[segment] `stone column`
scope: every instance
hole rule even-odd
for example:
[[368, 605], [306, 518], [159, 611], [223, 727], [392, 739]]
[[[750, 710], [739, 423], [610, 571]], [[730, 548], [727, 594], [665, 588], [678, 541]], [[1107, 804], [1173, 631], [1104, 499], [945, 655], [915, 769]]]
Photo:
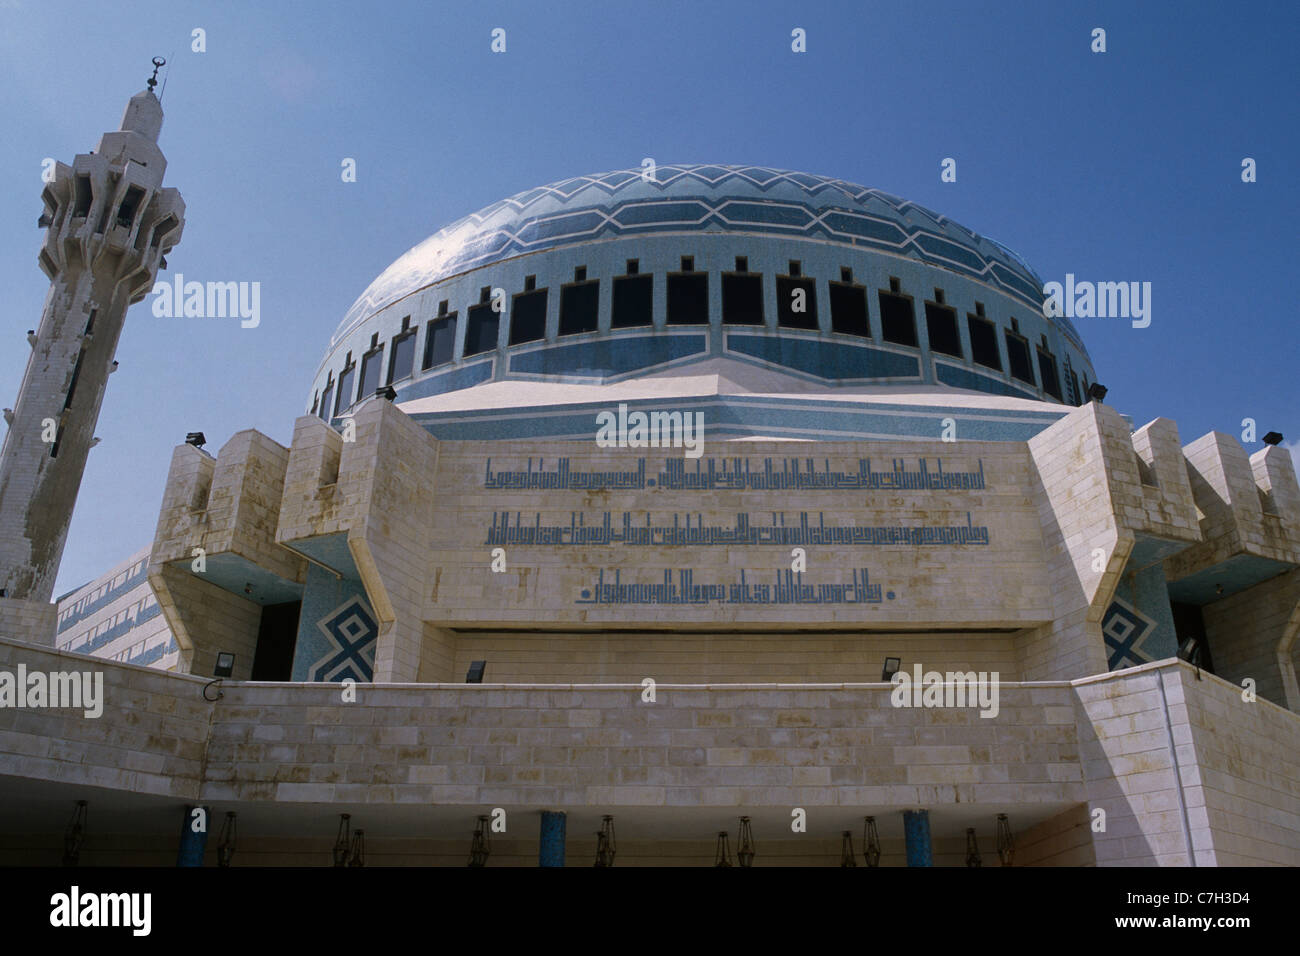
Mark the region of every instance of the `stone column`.
[[[211, 818], [210, 808], [187, 806], [184, 812], [177, 862], [177, 867], [203, 867], [206, 845]], [[196, 832], [196, 810], [202, 810], [201, 818], [202, 830]]]
[[561, 811], [543, 811], [541, 815], [539, 857], [539, 867], [565, 867], [565, 844], [566, 814]]
[[933, 866], [930, 827], [927, 810], [903, 810], [907, 865], [911, 867], [928, 867]]

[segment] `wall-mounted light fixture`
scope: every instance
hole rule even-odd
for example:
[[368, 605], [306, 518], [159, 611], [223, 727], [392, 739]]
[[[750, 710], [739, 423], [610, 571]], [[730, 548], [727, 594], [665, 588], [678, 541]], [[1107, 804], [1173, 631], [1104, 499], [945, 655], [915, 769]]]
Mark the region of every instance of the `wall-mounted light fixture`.
[[235, 654], [230, 652], [218, 652], [216, 660], [216, 664], [213, 676], [219, 678], [228, 678], [232, 676], [235, 658]]
[[485, 867], [490, 854], [490, 850], [488, 833], [489, 829], [489, 816], [479, 814], [473, 835], [468, 865], [471, 868], [481, 868]]
[[597, 841], [595, 867], [613, 867], [616, 853], [615, 833], [612, 815], [604, 815], [602, 819], [602, 825], [597, 834]]
[[879, 866], [881, 855], [881, 846], [874, 816], [866, 816], [864, 823], [864, 857], [866, 864], [869, 868], [875, 868]]
[[364, 867], [365, 863], [365, 854], [364, 829], [358, 829], [354, 835], [347, 865], [352, 868], [357, 868]]
[[982, 862], [978, 848], [976, 838], [976, 832], [974, 828], [967, 828], [966, 833], [966, 866], [972, 868], [977, 868], [982, 866]]
[[715, 868], [728, 868], [733, 866], [731, 861], [727, 831], [723, 830], [718, 833], [716, 850], [715, 851]]
[[77, 866], [79, 862], [79, 856], [84, 843], [88, 809], [88, 803], [84, 800], [77, 800], [70, 822], [65, 830], [63, 866]]
[[1178, 650], [1178, 656], [1190, 663], [1196, 668], [1196, 675], [1198, 680], [1202, 680], [1201, 673], [1202, 645], [1198, 639], [1189, 637], [1183, 641]]
[[845, 829], [842, 833], [841, 862], [839, 866], [847, 868], [855, 868], [857, 863], [852, 843], [852, 831]]
[[340, 814], [340, 821], [335, 843], [332, 850], [333, 866], [338, 867], [343, 867], [347, 865], [350, 846], [350, 814]]
[[887, 657], [882, 668], [881, 680], [886, 683], [891, 682], [894, 675], [899, 671], [901, 664], [901, 659], [896, 657]]
[[1012, 866], [1014, 854], [1014, 840], [1007, 813], [997, 814], [996, 820], [997, 828], [997, 852], [1002, 866]]
[[230, 867], [236, 848], [237, 825], [235, 812], [227, 812], [219, 838], [217, 849], [219, 867], [224, 868]]
[[750, 820], [749, 816], [741, 816], [738, 836], [737, 859], [740, 866], [746, 868], [752, 867], [755, 855], [755, 851]]

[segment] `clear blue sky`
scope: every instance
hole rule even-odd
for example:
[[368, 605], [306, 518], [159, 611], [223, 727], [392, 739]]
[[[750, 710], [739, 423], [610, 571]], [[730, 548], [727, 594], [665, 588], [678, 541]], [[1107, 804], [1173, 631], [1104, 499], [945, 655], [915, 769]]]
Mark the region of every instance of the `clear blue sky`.
[[[0, 335], [0, 404], [12, 406], [29, 352], [23, 333], [38, 323], [48, 284], [36, 265], [41, 161], [89, 151], [147, 79], [152, 55], [169, 57], [162, 146], [188, 207], [184, 241], [169, 257], [171, 270], [199, 280], [261, 282], [262, 326], [245, 331], [232, 319], [155, 319], [146, 300], [130, 311], [104, 406], [59, 577], [59, 594], [97, 575], [151, 540], [172, 447], [190, 430], [205, 430], [213, 452], [234, 432], [251, 426], [286, 444], [331, 331], [354, 299], [389, 262], [449, 221], [516, 191], [576, 174], [660, 162], [756, 163], [842, 177], [916, 200], [1016, 249], [1044, 276], [1153, 282], [1153, 324], [1139, 331], [1120, 319], [1077, 320], [1111, 402], [1139, 425], [1159, 415], [1175, 419], [1185, 443], [1214, 428], [1237, 436], [1244, 416], [1300, 440], [1295, 348], [1300, 74], [1295, 48], [1300, 4], [1280, 3], [859, 2], [449, 3], [124, 3], [0, 0], [3, 124], [0, 146], [0, 277], [6, 296]], [[507, 54], [489, 52], [491, 28], [507, 29]], [[358, 183], [340, 182], [341, 158], [357, 159]], [[958, 159], [957, 183], [939, 181], [942, 158]], [[1108, 53], [1090, 53], [1090, 31], [1106, 28]], [[1241, 183], [1241, 159], [1256, 158], [1259, 182]], [[792, 28], [806, 29], [808, 53], [790, 52]], [[192, 28], [206, 29], [207, 53], [190, 52]]]

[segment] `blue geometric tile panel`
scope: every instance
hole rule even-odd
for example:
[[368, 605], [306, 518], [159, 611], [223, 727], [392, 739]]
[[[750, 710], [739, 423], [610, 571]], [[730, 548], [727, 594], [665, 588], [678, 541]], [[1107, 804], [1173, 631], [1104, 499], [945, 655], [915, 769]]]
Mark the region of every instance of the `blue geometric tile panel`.
[[349, 678], [362, 684], [373, 680], [376, 641], [379, 628], [371, 611], [362, 599], [356, 596], [352, 596], [317, 622], [317, 628], [326, 636], [328, 650], [311, 665], [308, 679], [315, 682], [326, 681], [340, 682]]
[[1108, 666], [1111, 671], [1146, 663], [1158, 658], [1146, 644], [1157, 633], [1157, 622], [1143, 614], [1125, 600], [1115, 597], [1104, 615], [1101, 628], [1108, 655]]

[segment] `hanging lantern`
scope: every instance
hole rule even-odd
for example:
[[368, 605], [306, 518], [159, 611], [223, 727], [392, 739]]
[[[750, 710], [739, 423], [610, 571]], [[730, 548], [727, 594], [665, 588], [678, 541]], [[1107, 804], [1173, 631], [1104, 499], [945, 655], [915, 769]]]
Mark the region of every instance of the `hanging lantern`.
[[967, 849], [966, 860], [967, 867], [975, 868], [983, 866], [976, 841], [975, 828], [967, 828], [966, 833], [966, 845]]
[[65, 831], [63, 866], [74, 866], [78, 865], [80, 853], [84, 842], [88, 807], [87, 801], [80, 800], [76, 802], [72, 817]]
[[841, 867], [856, 867], [857, 865], [852, 844], [852, 833], [849, 829], [842, 832]]
[[875, 820], [873, 816], [866, 816], [864, 826], [864, 857], [867, 867], [874, 868], [878, 867], [881, 855], [881, 848]]
[[718, 832], [717, 844], [715, 855], [715, 867], [720, 868], [724, 867], [728, 868], [733, 866], [730, 858], [729, 841], [728, 834], [726, 830]]
[[230, 867], [236, 847], [236, 812], [227, 812], [219, 838], [217, 849], [219, 867], [224, 868]]
[[364, 829], [358, 829], [354, 835], [347, 866], [355, 868], [364, 867], [365, 863], [364, 854]]
[[741, 867], [747, 868], [752, 867], [755, 854], [750, 818], [746, 816], [741, 816], [738, 837], [737, 859]]
[[340, 820], [338, 832], [332, 853], [334, 867], [341, 867], [346, 866], [349, 854], [350, 842], [349, 834], [350, 828], [350, 814], [340, 814]]
[[602, 825], [597, 834], [597, 843], [595, 867], [613, 867], [616, 851], [615, 834], [612, 815], [605, 815], [602, 819]]
[[473, 835], [468, 867], [479, 868], [485, 867], [490, 853], [488, 834], [489, 817], [481, 814], [477, 819], [477, 823]]
[[997, 825], [997, 852], [1002, 866], [1011, 866], [1014, 854], [1014, 841], [1007, 814], [998, 814], [996, 819]]

